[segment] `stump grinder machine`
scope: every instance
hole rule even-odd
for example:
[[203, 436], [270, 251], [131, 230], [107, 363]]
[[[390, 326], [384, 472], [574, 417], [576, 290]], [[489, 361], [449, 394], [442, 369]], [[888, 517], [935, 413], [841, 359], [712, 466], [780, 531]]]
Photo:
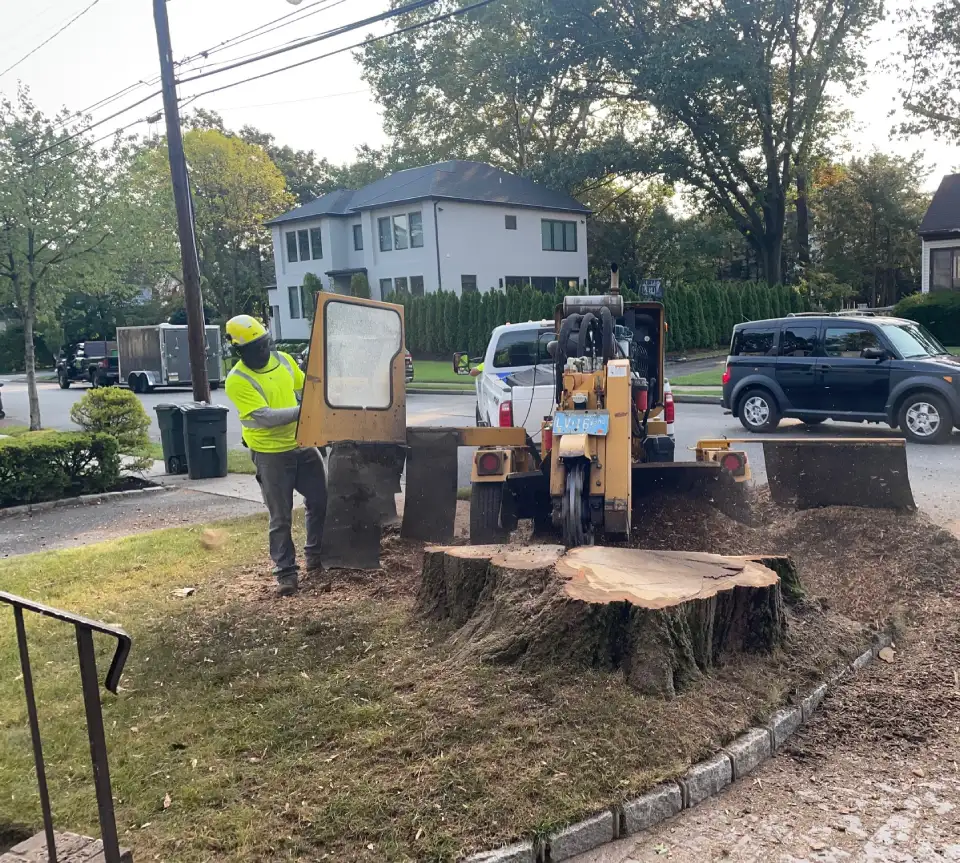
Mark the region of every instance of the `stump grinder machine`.
[[902, 438], [832, 438], [801, 436], [700, 440], [693, 449], [693, 460], [675, 461], [675, 440], [668, 434], [664, 363], [667, 322], [661, 301], [624, 302], [614, 265], [607, 294], [565, 297], [555, 312], [556, 338], [548, 347], [553, 363], [554, 410], [542, 420], [541, 446], [535, 445], [523, 428], [407, 426], [404, 369], [404, 311], [401, 305], [321, 293], [314, 320], [298, 436], [302, 446], [331, 446], [328, 475], [329, 506], [324, 543], [325, 565], [358, 568], [377, 567], [381, 525], [397, 517], [394, 501], [405, 468], [405, 499], [401, 536], [435, 542], [453, 539], [460, 447], [475, 447], [471, 475], [470, 541], [475, 544], [505, 541], [520, 519], [532, 519], [536, 531], [557, 531], [567, 546], [587, 545], [604, 536], [620, 540], [630, 536], [633, 514], [652, 490], [665, 489], [708, 499], [736, 518], [751, 471], [746, 452], [738, 444], [762, 443], [768, 483], [775, 502], [803, 507], [842, 505], [913, 508]]

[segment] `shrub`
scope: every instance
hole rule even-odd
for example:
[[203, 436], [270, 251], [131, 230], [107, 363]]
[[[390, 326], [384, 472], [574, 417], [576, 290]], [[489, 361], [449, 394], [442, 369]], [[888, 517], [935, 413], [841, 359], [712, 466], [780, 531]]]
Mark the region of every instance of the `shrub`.
[[[369, 283], [367, 275], [363, 273], [355, 273], [351, 278], [350, 288], [352, 297], [369, 299], [371, 295]], [[304, 283], [306, 286], [306, 277]]]
[[925, 327], [945, 345], [960, 345], [960, 294], [952, 292], [937, 292], [925, 294], [914, 294], [903, 299], [895, 307], [893, 311], [894, 316], [906, 318], [921, 324]]
[[86, 432], [107, 434], [116, 440], [120, 452], [134, 458], [131, 468], [138, 470], [146, 469], [152, 465], [152, 458], [147, 452], [149, 444], [148, 430], [151, 421], [138, 397], [132, 391], [115, 388], [99, 388], [88, 391], [71, 409], [71, 420]]
[[0, 444], [0, 506], [7, 507], [107, 491], [116, 485], [120, 476], [120, 454], [116, 439], [106, 434], [41, 432], [28, 434], [7, 440]]

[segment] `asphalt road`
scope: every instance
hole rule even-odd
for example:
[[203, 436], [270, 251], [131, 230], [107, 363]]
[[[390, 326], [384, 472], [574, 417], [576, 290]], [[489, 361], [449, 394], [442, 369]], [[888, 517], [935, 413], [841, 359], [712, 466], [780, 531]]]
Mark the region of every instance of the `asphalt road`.
[[[951, 441], [943, 446], [907, 445], [908, 464], [915, 497], [920, 507], [939, 523], [960, 526], [960, 433], [955, 432]], [[698, 439], [723, 436], [740, 437], [748, 436], [739, 423], [715, 405], [678, 404], [677, 409], [677, 459], [694, 458], [691, 450]], [[473, 425], [474, 420], [474, 398], [468, 395], [409, 395], [408, 400], [408, 421], [410, 425], [429, 426]], [[71, 430], [69, 409], [87, 389], [79, 386], [62, 392], [55, 383], [42, 383], [40, 387], [41, 411], [44, 427]], [[25, 383], [12, 381], [4, 384], [1, 392], [7, 416], [5, 423], [25, 423], [28, 415]], [[888, 427], [864, 424], [826, 423], [817, 430], [817, 434], [846, 436], [881, 437], [892, 434]], [[164, 391], [140, 396], [151, 417], [157, 404], [190, 402], [193, 398], [188, 391]], [[745, 444], [756, 481], [765, 482], [761, 445]], [[461, 449], [459, 461], [459, 485], [468, 486], [472, 456], [471, 450]], [[231, 409], [228, 419], [228, 434], [231, 447], [239, 445], [240, 429], [235, 412]], [[804, 433], [798, 423], [784, 420], [777, 433], [783, 435]], [[221, 389], [213, 394], [214, 403], [229, 405]], [[150, 431], [153, 440], [160, 440], [155, 422]]]

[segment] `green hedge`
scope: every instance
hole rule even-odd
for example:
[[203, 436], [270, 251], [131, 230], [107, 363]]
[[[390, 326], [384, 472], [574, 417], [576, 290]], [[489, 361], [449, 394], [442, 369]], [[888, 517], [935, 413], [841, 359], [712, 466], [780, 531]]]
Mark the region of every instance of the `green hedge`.
[[0, 445], [0, 508], [107, 491], [117, 485], [120, 477], [120, 453], [116, 439], [106, 434], [38, 432], [4, 440]]
[[[543, 293], [529, 286], [462, 295], [442, 291], [422, 296], [392, 295], [386, 299], [405, 306], [406, 348], [418, 356], [449, 356], [458, 351], [466, 351], [476, 358], [484, 352], [493, 328], [506, 323], [553, 318], [556, 305], [562, 301], [563, 293]], [[668, 351], [677, 352], [728, 346], [733, 326], [740, 322], [780, 316], [806, 309], [803, 297], [795, 288], [784, 286], [771, 288], [755, 283], [710, 282], [699, 284], [673, 285], [665, 290], [665, 302], [668, 325]], [[623, 295], [630, 301], [638, 297], [627, 289]]]
[[924, 294], [914, 294], [903, 299], [894, 307], [893, 315], [916, 321], [925, 327], [944, 344], [952, 346], [960, 345], [960, 294], [952, 292], [939, 292]]

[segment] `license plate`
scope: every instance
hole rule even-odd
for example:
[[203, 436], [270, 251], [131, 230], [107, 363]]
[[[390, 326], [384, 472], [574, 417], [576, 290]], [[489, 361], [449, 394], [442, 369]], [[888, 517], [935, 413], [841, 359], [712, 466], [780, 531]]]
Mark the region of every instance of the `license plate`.
[[607, 412], [574, 411], [576, 412], [559, 412], [554, 415], [553, 431], [554, 435], [575, 434], [587, 434], [597, 436], [606, 436], [609, 428], [609, 416]]

